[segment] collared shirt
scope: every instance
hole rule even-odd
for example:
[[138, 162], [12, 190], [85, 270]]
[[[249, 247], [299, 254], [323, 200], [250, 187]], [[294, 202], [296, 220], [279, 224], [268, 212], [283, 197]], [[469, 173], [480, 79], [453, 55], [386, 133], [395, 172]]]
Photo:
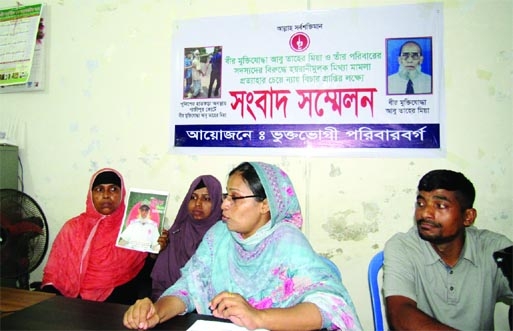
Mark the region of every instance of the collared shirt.
[[201, 77], [202, 64], [199, 57], [195, 57], [192, 62], [192, 79], [197, 81], [200, 80], [201, 80], [202, 76]]
[[[415, 78], [411, 79], [413, 84], [414, 94], [428, 94], [432, 93], [431, 80], [431, 76], [421, 72]], [[408, 82], [408, 79], [402, 77], [397, 73], [392, 75], [388, 76], [388, 94], [406, 94], [406, 90]]]
[[212, 70], [220, 70], [222, 61], [222, 56], [221, 52], [217, 52], [211, 57], [210, 62], [212, 65]]
[[418, 234], [416, 225], [406, 233], [400, 233], [393, 236], [385, 245], [384, 277], [383, 288], [385, 297], [397, 295], [407, 297], [415, 301], [418, 309], [441, 322], [455, 328], [463, 330], [494, 330], [494, 311], [496, 302], [502, 301], [510, 305], [513, 303], [513, 295], [506, 278], [497, 266], [493, 256], [493, 252], [511, 246], [513, 242], [504, 236], [487, 230], [480, 230], [472, 226], [467, 228], [465, 243], [459, 260], [453, 268], [446, 265], [428, 242], [421, 239]]
[[136, 250], [145, 251], [153, 251], [153, 246], [158, 245], [158, 240], [160, 235], [158, 226], [153, 220], [149, 219], [144, 220], [140, 218], [136, 219], [137, 220], [132, 220], [128, 226], [124, 229], [120, 236], [124, 240], [128, 243], [123, 247], [131, 248]]

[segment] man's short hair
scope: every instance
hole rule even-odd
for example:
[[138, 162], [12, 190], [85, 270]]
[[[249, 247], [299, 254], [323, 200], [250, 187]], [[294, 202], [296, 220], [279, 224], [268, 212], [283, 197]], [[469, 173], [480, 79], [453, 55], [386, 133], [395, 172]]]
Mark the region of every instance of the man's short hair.
[[141, 210], [146, 210], [146, 211], [150, 210], [150, 207], [148, 205], [144, 204], [143, 204], [138, 208]]
[[419, 49], [419, 55], [423, 56], [422, 55], [422, 48], [419, 43], [418, 43], [414, 41], [405, 41], [401, 46], [399, 50], [399, 56], [403, 55], [402, 54], [403, 47], [408, 44], [412, 44], [416, 45]]
[[429, 192], [438, 189], [443, 189], [455, 192], [457, 199], [461, 206], [462, 210], [472, 208], [475, 198], [475, 189], [472, 183], [462, 173], [449, 170], [438, 169], [440, 170], [433, 170], [424, 175], [420, 180], [418, 186], [418, 190]]

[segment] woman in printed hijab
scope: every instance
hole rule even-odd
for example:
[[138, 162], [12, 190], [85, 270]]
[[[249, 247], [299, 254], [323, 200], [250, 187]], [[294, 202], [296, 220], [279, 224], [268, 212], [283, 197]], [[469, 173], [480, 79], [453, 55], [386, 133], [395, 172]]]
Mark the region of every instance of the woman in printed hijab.
[[303, 221], [299, 204], [293, 185], [285, 172], [276, 166], [259, 162], [244, 162], [230, 172], [222, 206], [223, 213], [222, 222], [218, 222], [208, 231], [196, 252], [182, 270], [182, 277], [162, 294], [158, 301], [153, 303], [148, 298], [139, 300], [126, 311], [123, 321], [125, 326], [134, 329], [148, 329], [177, 315], [196, 310], [200, 314], [207, 314], [226, 319], [248, 329], [262, 328], [272, 330], [315, 330], [325, 328], [329, 330], [362, 330], [361, 325], [349, 294], [337, 275], [313, 249], [300, 229]]
[[181, 276], [180, 270], [195, 252], [199, 245], [204, 235], [215, 223], [221, 219], [222, 187], [218, 179], [210, 175], [202, 175], [193, 180], [185, 197], [183, 200], [174, 222], [168, 232], [169, 243], [166, 249], [159, 253], [151, 274], [152, 280], [152, 299], [156, 301], [165, 290], [176, 282]]

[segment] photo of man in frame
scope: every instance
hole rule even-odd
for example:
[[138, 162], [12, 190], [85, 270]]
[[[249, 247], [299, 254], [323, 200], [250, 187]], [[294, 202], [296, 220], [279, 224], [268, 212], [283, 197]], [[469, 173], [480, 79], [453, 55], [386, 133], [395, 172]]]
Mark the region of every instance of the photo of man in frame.
[[424, 38], [413, 38], [389, 39], [386, 41], [387, 53], [387, 94], [391, 95], [428, 94], [432, 94], [432, 40], [429, 36]]

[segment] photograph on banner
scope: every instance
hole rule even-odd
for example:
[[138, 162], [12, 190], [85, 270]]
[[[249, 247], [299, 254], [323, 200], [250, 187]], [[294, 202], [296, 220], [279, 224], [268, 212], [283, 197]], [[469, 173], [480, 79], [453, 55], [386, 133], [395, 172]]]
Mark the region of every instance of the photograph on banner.
[[165, 219], [165, 214], [169, 192], [141, 189], [130, 189], [128, 195], [127, 206], [125, 214], [120, 228], [118, 237], [116, 242], [116, 246], [139, 251], [154, 253], [159, 253], [160, 247], [158, 240], [163, 230]]
[[387, 74], [388, 78], [387, 89], [387, 94], [431, 94], [432, 92], [431, 38], [405, 39], [401, 38], [387, 40]]
[[185, 153], [202, 153], [211, 149], [221, 154], [239, 152], [303, 155], [305, 148], [312, 154], [368, 151], [386, 154], [396, 153], [440, 156], [445, 149], [444, 129], [445, 95], [443, 88], [443, 7], [441, 3], [345, 9], [255, 15], [200, 18], [176, 22], [172, 35], [172, 52], [170, 128], [170, 150]]

